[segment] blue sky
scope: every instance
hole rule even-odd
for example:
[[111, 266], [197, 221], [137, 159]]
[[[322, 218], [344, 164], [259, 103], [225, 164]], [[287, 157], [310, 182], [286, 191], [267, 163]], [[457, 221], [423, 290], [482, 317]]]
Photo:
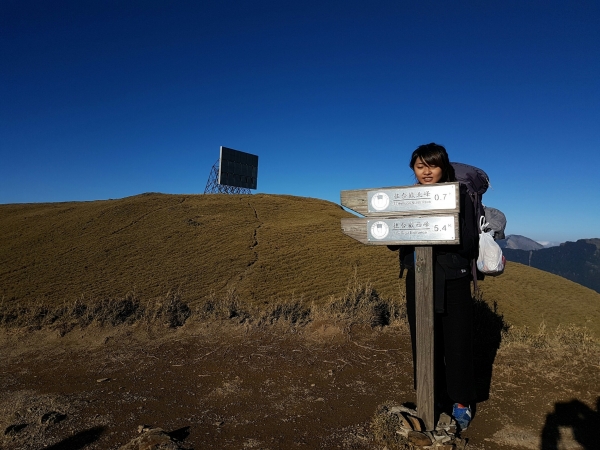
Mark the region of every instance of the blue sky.
[[120, 198], [145, 192], [202, 193], [221, 145], [259, 155], [258, 192], [322, 198], [338, 203], [340, 190], [412, 184], [413, 178], [407, 162], [413, 149], [422, 143], [436, 142], [446, 146], [452, 160], [478, 165], [490, 175], [492, 186], [483, 203], [503, 210], [508, 218], [507, 234], [520, 234], [538, 240], [561, 241], [600, 237], [600, 26], [600, 1], [291, 1], [58, 1], [2, 0], [0, 10], [0, 203], [47, 202]]

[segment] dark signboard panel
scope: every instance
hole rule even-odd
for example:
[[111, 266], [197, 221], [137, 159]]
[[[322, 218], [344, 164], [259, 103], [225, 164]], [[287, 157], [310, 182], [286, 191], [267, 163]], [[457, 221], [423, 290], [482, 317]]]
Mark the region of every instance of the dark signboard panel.
[[258, 156], [221, 146], [220, 151], [219, 180], [219, 184], [250, 189], [257, 189]]

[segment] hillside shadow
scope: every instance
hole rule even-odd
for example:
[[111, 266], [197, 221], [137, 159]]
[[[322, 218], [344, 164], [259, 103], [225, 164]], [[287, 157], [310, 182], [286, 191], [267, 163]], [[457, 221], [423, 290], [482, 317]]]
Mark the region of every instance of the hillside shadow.
[[494, 360], [501, 343], [502, 332], [507, 330], [508, 326], [504, 320], [503, 316], [497, 312], [497, 305], [495, 301], [492, 308], [487, 303], [480, 299], [474, 299], [473, 353], [474, 357], [476, 392], [476, 402], [482, 402], [489, 399]]
[[541, 450], [556, 450], [563, 447], [562, 442], [561, 429], [570, 428], [574, 439], [585, 450], [591, 450], [600, 448], [598, 441], [598, 431], [600, 428], [600, 396], [596, 400], [596, 410], [593, 410], [588, 406], [579, 400], [575, 399], [567, 403], [556, 403], [554, 411], [546, 416], [546, 421], [541, 436]]
[[61, 441], [49, 447], [44, 447], [48, 450], [76, 450], [85, 448], [88, 445], [98, 440], [106, 428], [101, 426], [81, 431], [72, 436]]

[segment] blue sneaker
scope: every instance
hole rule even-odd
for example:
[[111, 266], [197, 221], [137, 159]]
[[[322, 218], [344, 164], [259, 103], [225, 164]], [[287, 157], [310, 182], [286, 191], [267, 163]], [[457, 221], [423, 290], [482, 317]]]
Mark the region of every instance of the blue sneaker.
[[467, 430], [469, 424], [472, 418], [472, 414], [470, 406], [464, 406], [458, 402], [453, 405], [453, 409], [452, 416], [456, 421], [462, 431]]

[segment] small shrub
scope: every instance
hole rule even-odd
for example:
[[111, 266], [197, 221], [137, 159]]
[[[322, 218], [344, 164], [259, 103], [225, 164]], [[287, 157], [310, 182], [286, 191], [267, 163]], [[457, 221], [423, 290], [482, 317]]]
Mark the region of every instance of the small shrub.
[[358, 281], [356, 275], [349, 282], [345, 292], [339, 297], [331, 296], [328, 301], [324, 306], [312, 308], [320, 315], [335, 321], [343, 321], [352, 324], [360, 324], [367, 325], [371, 327], [381, 327], [390, 325], [392, 322], [400, 320], [406, 322], [406, 306], [405, 302], [396, 302], [389, 300], [380, 298], [378, 294], [370, 283], [362, 283]]
[[45, 328], [56, 329], [62, 336], [77, 327], [84, 328], [95, 324], [99, 326], [108, 326], [131, 325], [143, 319], [149, 324], [160, 322], [169, 327], [181, 327], [191, 315], [191, 310], [178, 293], [169, 293], [159, 301], [142, 303], [135, 292], [129, 292], [122, 298], [104, 298], [99, 300], [79, 298], [70, 303], [66, 302], [59, 306], [52, 307], [44, 305], [40, 302], [30, 306], [26, 306], [16, 303], [11, 305], [4, 302], [0, 305], [0, 325], [6, 328], [25, 328], [31, 330]]
[[548, 347], [548, 337], [546, 333], [546, 325], [542, 322], [537, 333], [532, 332], [527, 326], [521, 327], [512, 327], [503, 333], [501, 346], [518, 345], [525, 345], [533, 348], [540, 349]]
[[371, 420], [370, 426], [376, 441], [391, 450], [408, 450], [412, 448], [405, 438], [395, 432], [399, 429], [399, 420], [397, 415], [390, 413], [390, 406], [386, 404], [379, 406], [375, 414]]
[[192, 313], [190, 307], [182, 300], [180, 291], [173, 292], [169, 291], [164, 298], [146, 304], [145, 311], [145, 321], [149, 324], [160, 322], [164, 325], [170, 328], [175, 328], [183, 326]]
[[285, 301], [268, 304], [263, 307], [258, 308], [257, 313], [257, 317], [258, 325], [271, 324], [284, 321], [292, 325], [306, 325], [311, 319], [311, 308], [306, 306], [299, 300], [292, 299], [289, 301]]
[[239, 323], [244, 322], [251, 316], [248, 312], [242, 309], [240, 300], [234, 288], [230, 288], [223, 297], [219, 297], [213, 292], [211, 292], [208, 298], [202, 303], [198, 309], [198, 315], [200, 320], [223, 320], [236, 319]]

